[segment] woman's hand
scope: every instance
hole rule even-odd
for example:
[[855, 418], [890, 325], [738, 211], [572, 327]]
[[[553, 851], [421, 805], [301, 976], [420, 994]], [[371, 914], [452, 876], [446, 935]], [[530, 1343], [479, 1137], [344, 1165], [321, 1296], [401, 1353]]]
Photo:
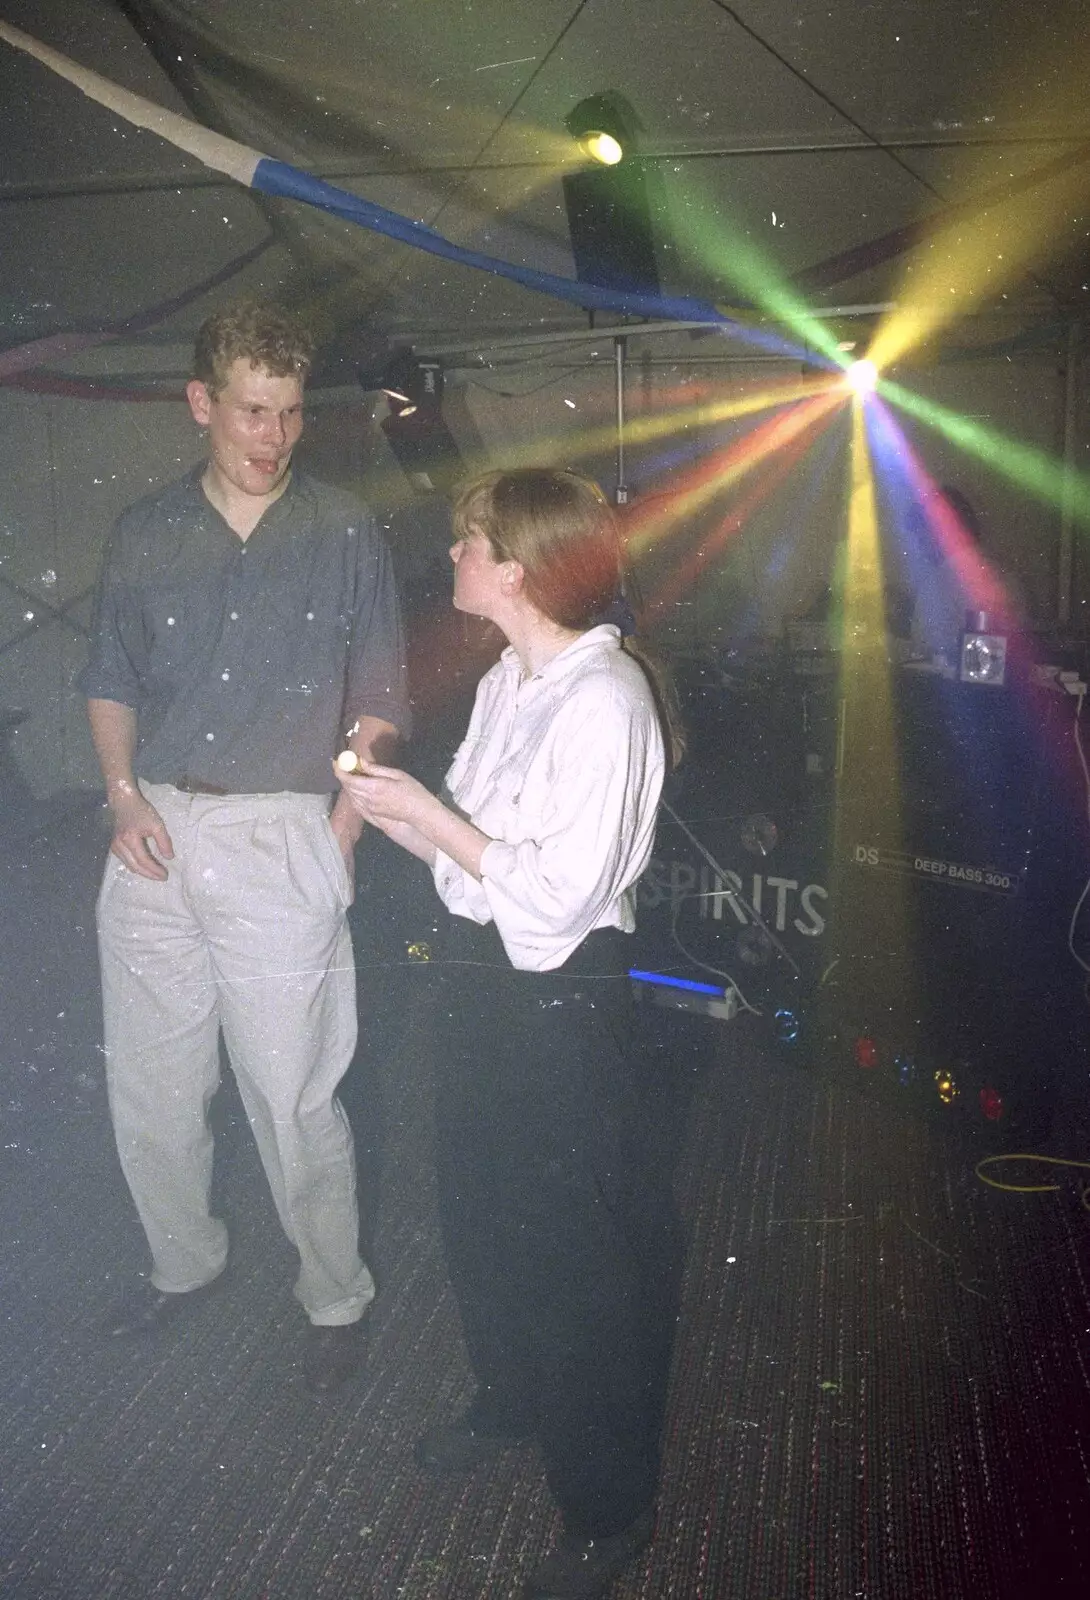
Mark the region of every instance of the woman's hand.
[[355, 814], [381, 831], [392, 841], [431, 866], [436, 858], [436, 845], [407, 816], [407, 812], [425, 811], [428, 803], [442, 811], [441, 803], [414, 779], [399, 769], [381, 767], [358, 758], [355, 769], [349, 770], [339, 762], [333, 763], [342, 791], [342, 798]]
[[367, 821], [374, 824], [396, 842], [432, 865], [440, 849], [479, 881], [481, 877], [481, 856], [491, 841], [489, 837], [447, 807], [421, 783], [400, 769], [383, 767], [359, 758], [352, 772], [334, 762], [339, 781], [353, 808]]
[[352, 806], [364, 819], [381, 827], [384, 823], [401, 822], [418, 825], [429, 809], [439, 804], [435, 797], [417, 780], [400, 769], [384, 767], [361, 761], [356, 772], [348, 773], [338, 769], [337, 775]]

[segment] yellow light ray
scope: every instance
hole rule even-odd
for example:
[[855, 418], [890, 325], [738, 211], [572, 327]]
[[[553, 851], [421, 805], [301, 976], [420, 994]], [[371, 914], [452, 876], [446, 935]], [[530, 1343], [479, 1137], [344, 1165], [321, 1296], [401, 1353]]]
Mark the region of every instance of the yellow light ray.
[[660, 539], [676, 525], [696, 515], [712, 500], [734, 486], [773, 454], [789, 446], [805, 431], [816, 427], [844, 399], [841, 389], [825, 383], [823, 393], [795, 403], [791, 408], [726, 449], [712, 455], [683, 478], [681, 487], [667, 498], [637, 511], [630, 523], [629, 548], [631, 555], [637, 556]]
[[[765, 386], [749, 395], [735, 395], [690, 406], [629, 417], [625, 423], [625, 444], [630, 447], [651, 445], [676, 435], [722, 424], [778, 407], [787, 406], [829, 391], [828, 377], [808, 378]], [[526, 465], [541, 461], [573, 461], [599, 455], [612, 447], [617, 438], [616, 422], [612, 421], [582, 431], [573, 439], [572, 434], [536, 435], [517, 447], [502, 452], [499, 461], [505, 468]]]
[[[1047, 260], [1062, 230], [1086, 212], [1090, 196], [1090, 142], [1068, 147], [1059, 157], [1048, 141], [1057, 134], [1085, 138], [1085, 82], [1090, 34], [1054, 42], [1043, 26], [1040, 46], [1030, 36], [1019, 41], [1019, 61], [1006, 63], [1004, 78], [991, 88], [978, 85], [975, 100], [989, 108], [996, 144], [965, 150], [952, 189], [949, 221], [926, 234], [907, 258], [896, 309], [879, 329], [868, 355], [882, 371], [984, 302], [996, 299], [1027, 271]], [[1009, 130], [1028, 151], [1017, 161], [1001, 140]], [[1042, 138], [1041, 146], [1025, 145], [1037, 133]]]
[[1090, 148], [1084, 161], [1064, 168], [1032, 190], [1001, 198], [972, 216], [960, 216], [914, 251], [896, 296], [899, 305], [880, 326], [866, 356], [881, 371], [927, 343], [984, 301], [995, 299], [1032, 265], [1044, 258], [1060, 227], [1090, 200]]
[[[900, 972], [912, 964], [908, 910], [902, 875], [889, 873], [883, 896], [869, 895], [864, 946], [850, 908], [861, 887], [859, 873], [870, 870], [867, 852], [898, 853], [903, 845], [900, 768], [885, 606], [884, 578], [874, 480], [865, 428], [863, 398], [853, 399], [847, 537], [841, 560], [841, 658], [840, 703], [841, 731], [833, 834], [833, 896], [838, 909], [837, 947], [845, 961], [892, 960]], [[908, 982], [903, 1000], [910, 1002], [912, 985]]]

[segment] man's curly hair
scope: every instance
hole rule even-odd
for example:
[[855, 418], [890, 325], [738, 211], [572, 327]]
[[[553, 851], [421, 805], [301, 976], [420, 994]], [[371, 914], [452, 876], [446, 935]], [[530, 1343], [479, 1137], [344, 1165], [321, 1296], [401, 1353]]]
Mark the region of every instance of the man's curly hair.
[[235, 361], [243, 359], [277, 377], [295, 376], [305, 382], [313, 357], [315, 340], [302, 320], [275, 303], [254, 299], [244, 299], [225, 306], [207, 318], [197, 333], [194, 354], [194, 377], [204, 384], [214, 399], [225, 387], [230, 369]]

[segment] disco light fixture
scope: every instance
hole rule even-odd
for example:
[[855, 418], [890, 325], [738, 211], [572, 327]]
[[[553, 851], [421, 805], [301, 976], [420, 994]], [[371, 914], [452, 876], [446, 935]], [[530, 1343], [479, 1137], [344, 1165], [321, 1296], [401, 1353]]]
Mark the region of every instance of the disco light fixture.
[[872, 361], [865, 359], [852, 362], [847, 368], [845, 375], [847, 382], [854, 392], [860, 395], [866, 395], [876, 391], [878, 380], [878, 369]]

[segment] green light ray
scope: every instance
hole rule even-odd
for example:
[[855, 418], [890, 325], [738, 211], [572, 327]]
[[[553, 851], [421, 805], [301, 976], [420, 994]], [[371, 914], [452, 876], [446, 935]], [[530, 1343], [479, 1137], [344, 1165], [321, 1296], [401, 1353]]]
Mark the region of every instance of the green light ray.
[[[764, 249], [724, 219], [721, 206], [690, 181], [675, 179], [670, 188], [671, 214], [677, 232], [684, 224], [687, 247], [719, 278], [727, 278], [754, 304], [840, 368], [847, 364], [833, 334], [788, 284], [780, 267]], [[733, 307], [722, 307], [734, 319], [745, 325], [748, 314]]]
[[942, 434], [950, 441], [1023, 489], [1052, 505], [1067, 508], [1078, 521], [1090, 525], [1090, 476], [1066, 465], [1042, 449], [1025, 443], [922, 397], [896, 383], [882, 380], [877, 388], [881, 396]]

